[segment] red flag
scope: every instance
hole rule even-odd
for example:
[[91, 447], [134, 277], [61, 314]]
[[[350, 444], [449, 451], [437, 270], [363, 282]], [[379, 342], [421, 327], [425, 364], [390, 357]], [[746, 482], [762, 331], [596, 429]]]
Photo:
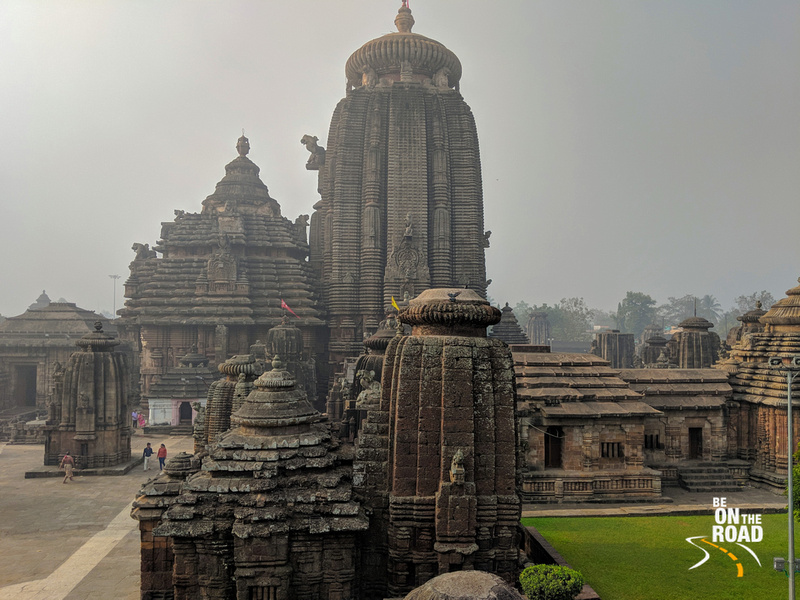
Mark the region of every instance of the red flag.
[[299, 319], [300, 318], [286, 303], [282, 298], [281, 300], [281, 308], [285, 309], [297, 318]]

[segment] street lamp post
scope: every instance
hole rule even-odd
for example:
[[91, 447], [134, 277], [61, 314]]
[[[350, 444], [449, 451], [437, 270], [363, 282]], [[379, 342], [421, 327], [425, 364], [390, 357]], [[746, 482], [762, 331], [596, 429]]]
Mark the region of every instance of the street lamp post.
[[787, 453], [787, 469], [788, 479], [787, 483], [788, 493], [788, 566], [789, 588], [789, 600], [795, 600], [795, 566], [794, 543], [794, 514], [793, 481], [793, 452], [794, 448], [793, 435], [792, 394], [792, 384], [794, 379], [800, 371], [800, 356], [796, 355], [787, 359], [780, 357], [773, 357], [768, 359], [768, 368], [786, 372], [787, 386], [787, 420], [788, 424]]
[[108, 276], [112, 279], [113, 289], [113, 318], [116, 318], [116, 281], [122, 277], [117, 274]]

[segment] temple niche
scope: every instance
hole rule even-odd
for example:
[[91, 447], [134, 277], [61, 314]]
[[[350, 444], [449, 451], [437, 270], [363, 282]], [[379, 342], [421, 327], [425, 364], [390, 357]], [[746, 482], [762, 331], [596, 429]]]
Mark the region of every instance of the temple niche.
[[329, 349], [335, 362], [360, 353], [362, 340], [375, 332], [392, 298], [413, 297], [431, 287], [464, 287], [486, 296], [485, 250], [489, 234], [483, 230], [483, 202], [478, 140], [473, 114], [457, 90], [462, 70], [458, 57], [440, 43], [411, 31], [415, 21], [405, 3], [394, 20], [398, 30], [371, 41], [353, 53], [346, 63], [347, 93], [333, 112], [323, 163], [313, 149], [308, 168], [319, 169], [321, 197], [311, 218], [311, 263], [317, 271], [331, 329]]
[[128, 395], [130, 377], [129, 368], [123, 355], [113, 350], [120, 342], [103, 331], [103, 323], [98, 321], [93, 332], [87, 334], [74, 343], [81, 349], [72, 354], [64, 367], [54, 376], [56, 393], [48, 411], [44, 461], [44, 465], [57, 465], [65, 452], [69, 450], [75, 459], [77, 468], [87, 468], [113, 466], [130, 460], [130, 425]]
[[135, 255], [125, 287], [126, 302], [117, 321], [122, 339], [129, 341], [137, 351], [143, 401], [145, 407], [158, 381], [179, 366], [180, 359], [194, 348], [215, 368], [232, 355], [245, 355], [254, 341], [266, 339], [270, 329], [279, 326], [288, 306], [298, 316], [294, 323], [301, 333], [305, 347], [312, 356], [323, 351], [325, 341], [324, 324], [316, 307], [313, 274], [306, 260], [309, 253], [304, 218], [293, 222], [281, 215], [280, 207], [259, 177], [260, 169], [247, 157], [250, 147], [248, 139], [242, 135], [236, 146], [239, 155], [225, 167], [225, 177], [217, 184], [215, 192], [203, 200], [201, 213], [176, 212], [174, 221], [162, 223], [161, 238], [152, 249], [146, 244], [134, 244]]

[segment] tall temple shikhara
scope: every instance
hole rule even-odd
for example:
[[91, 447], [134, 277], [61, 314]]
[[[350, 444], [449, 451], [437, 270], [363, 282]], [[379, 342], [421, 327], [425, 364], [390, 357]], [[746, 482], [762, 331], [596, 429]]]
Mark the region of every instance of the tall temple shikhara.
[[415, 21], [404, 2], [395, 20], [398, 31], [370, 41], [354, 52], [346, 63], [347, 94], [334, 110], [324, 157], [313, 153], [308, 168], [320, 170], [320, 199], [311, 220], [311, 264], [317, 268], [331, 332], [329, 350], [333, 359], [360, 353], [365, 335], [375, 332], [393, 298], [413, 297], [432, 287], [469, 288], [486, 297], [485, 251], [490, 233], [484, 233], [481, 169], [476, 128], [472, 112], [458, 91], [462, 68], [458, 57], [441, 43], [411, 31]]

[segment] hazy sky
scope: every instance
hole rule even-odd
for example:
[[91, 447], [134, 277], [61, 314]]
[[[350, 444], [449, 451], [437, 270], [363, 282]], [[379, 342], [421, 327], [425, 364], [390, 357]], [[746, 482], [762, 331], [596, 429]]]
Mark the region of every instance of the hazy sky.
[[[800, 179], [800, 3], [763, 0], [545, 1], [411, 0], [416, 32], [440, 41], [458, 55], [464, 67], [460, 90], [476, 116], [483, 167], [486, 228], [493, 231], [487, 257], [490, 295], [498, 302], [554, 303], [563, 297], [582, 296], [591, 307], [613, 309], [627, 290], [642, 291], [662, 302], [669, 296], [715, 294], [726, 309], [737, 295], [765, 289], [780, 298], [800, 274], [798, 195]], [[53, 300], [63, 297], [91, 310], [111, 310], [114, 286], [109, 274], [122, 274], [116, 289], [119, 309], [133, 241], [154, 244], [175, 208], [196, 212], [222, 176], [244, 127], [263, 179], [289, 219], [313, 211], [317, 175], [303, 168], [308, 155], [298, 140], [308, 132], [326, 145], [330, 115], [345, 91], [344, 65], [350, 54], [367, 41], [391, 31], [399, 0], [211, 0], [62, 1], [4, 0], [0, 4], [0, 232], [4, 258], [0, 267], [0, 315], [19, 315], [45, 288]]]

